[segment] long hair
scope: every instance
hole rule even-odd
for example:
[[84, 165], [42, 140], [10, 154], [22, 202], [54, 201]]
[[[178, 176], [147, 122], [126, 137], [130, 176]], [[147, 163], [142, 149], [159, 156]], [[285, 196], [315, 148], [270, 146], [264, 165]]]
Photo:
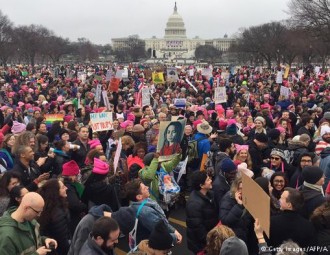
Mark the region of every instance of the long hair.
[[24, 186], [20, 185], [13, 187], [9, 194], [10, 194], [10, 200], [8, 205], [8, 209], [10, 207], [16, 206], [17, 207], [19, 206], [19, 202], [16, 200], [21, 198], [21, 190], [25, 188]]
[[169, 142], [167, 140], [167, 132], [170, 126], [174, 126], [176, 131], [176, 134], [174, 139], [174, 143], [180, 143], [180, 136], [182, 132], [182, 126], [180, 122], [171, 122], [166, 128], [164, 132], [164, 145], [169, 145]]
[[68, 207], [66, 199], [60, 196], [59, 192], [60, 188], [59, 180], [57, 179], [49, 179], [38, 191], [38, 192], [43, 198], [45, 202], [44, 209], [38, 221], [40, 223], [41, 227], [46, 227], [48, 223], [49, 223], [53, 216], [53, 214], [56, 208], [60, 208], [63, 210], [67, 210]]
[[41, 145], [42, 144], [44, 144], [48, 142], [49, 140], [47, 136], [39, 134], [36, 138], [37, 138], [36, 145], [36, 151], [40, 151]]
[[[245, 163], [247, 164], [247, 168], [250, 169], [252, 169], [252, 159], [250, 154], [248, 150], [247, 152], [247, 158]], [[239, 157], [238, 154], [240, 153], [236, 153], [234, 157], [233, 158], [234, 162], [235, 160], [239, 160], [238, 157]]]
[[8, 197], [9, 195], [9, 193], [8, 186], [12, 178], [17, 178], [20, 183], [21, 177], [21, 176], [19, 172], [13, 171], [8, 171], [4, 173], [0, 180], [0, 197]]
[[238, 190], [240, 183], [242, 183], [242, 178], [240, 177], [236, 177], [234, 181], [232, 183], [230, 189], [230, 194], [232, 198], [235, 198], [235, 194]]
[[223, 242], [227, 239], [233, 236], [235, 236], [235, 234], [232, 229], [224, 225], [217, 224], [219, 225], [216, 226], [208, 232], [206, 239], [206, 247], [205, 249], [207, 253], [207, 255], [219, 255]]

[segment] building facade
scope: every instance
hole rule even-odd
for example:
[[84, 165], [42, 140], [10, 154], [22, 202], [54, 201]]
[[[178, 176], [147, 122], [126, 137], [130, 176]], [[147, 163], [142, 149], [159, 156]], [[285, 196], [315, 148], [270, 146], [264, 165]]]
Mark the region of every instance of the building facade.
[[[166, 25], [164, 38], [156, 38], [155, 36], [149, 39], [144, 39], [145, 43], [145, 49], [151, 51], [151, 59], [152, 57], [167, 59], [171, 60], [176, 59], [190, 59], [194, 58], [195, 54], [195, 49], [200, 45], [211, 45], [225, 53], [234, 41], [234, 39], [230, 38], [226, 35], [222, 38], [206, 40], [198, 37], [193, 38], [189, 39], [186, 35], [186, 31], [183, 19], [179, 14], [175, 2], [174, 13], [170, 16]], [[125, 44], [128, 38], [113, 38], [112, 41], [112, 45], [114, 50], [126, 47]]]

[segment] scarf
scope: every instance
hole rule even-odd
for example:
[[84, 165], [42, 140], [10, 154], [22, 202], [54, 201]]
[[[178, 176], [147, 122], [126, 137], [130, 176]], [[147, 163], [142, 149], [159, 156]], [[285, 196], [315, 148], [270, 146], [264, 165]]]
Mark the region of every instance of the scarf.
[[324, 193], [322, 186], [308, 183], [307, 183], [305, 180], [303, 184], [306, 188], [307, 187], [314, 190], [320, 191], [322, 193], [323, 197], [325, 196]]

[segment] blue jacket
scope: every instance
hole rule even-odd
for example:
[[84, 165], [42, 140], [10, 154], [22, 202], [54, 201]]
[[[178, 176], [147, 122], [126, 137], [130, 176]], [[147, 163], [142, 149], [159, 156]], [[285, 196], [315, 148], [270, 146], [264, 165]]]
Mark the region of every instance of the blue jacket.
[[320, 155], [321, 157], [320, 163], [320, 167], [323, 171], [325, 176], [325, 182], [323, 186], [323, 187], [325, 190], [330, 180], [330, 148], [327, 148], [323, 150]]
[[197, 140], [201, 138], [206, 138], [204, 139], [199, 141], [197, 146], [198, 152], [199, 159], [200, 158], [202, 158], [203, 154], [207, 154], [210, 151], [211, 147], [210, 141], [208, 139], [206, 135], [198, 132], [194, 135], [193, 140]]

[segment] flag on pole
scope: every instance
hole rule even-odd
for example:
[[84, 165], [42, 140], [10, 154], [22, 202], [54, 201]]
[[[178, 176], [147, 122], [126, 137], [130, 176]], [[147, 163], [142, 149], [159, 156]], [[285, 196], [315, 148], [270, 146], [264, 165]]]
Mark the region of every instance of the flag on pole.
[[141, 80], [140, 81], [136, 75], [134, 83], [134, 89], [135, 91], [134, 96], [135, 100], [135, 104], [138, 105], [142, 106], [142, 94], [141, 90], [143, 86], [143, 82]]

